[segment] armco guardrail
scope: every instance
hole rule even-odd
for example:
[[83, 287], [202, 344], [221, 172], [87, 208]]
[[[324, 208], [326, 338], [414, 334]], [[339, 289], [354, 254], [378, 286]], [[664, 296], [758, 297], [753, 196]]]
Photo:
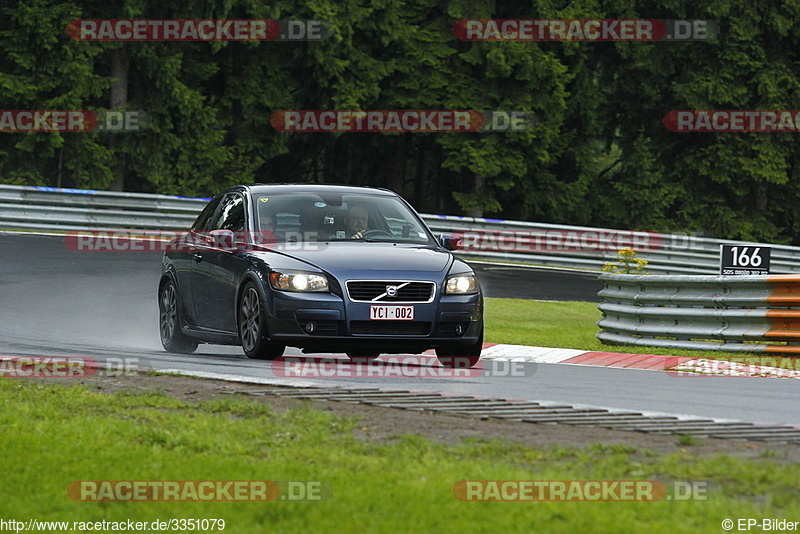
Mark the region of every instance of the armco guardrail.
[[687, 274], [710, 275], [719, 273], [719, 252], [721, 243], [751, 247], [772, 247], [771, 272], [778, 274], [800, 273], [800, 247], [715, 239], [686, 235], [630, 231], [610, 229], [436, 215], [425, 215], [426, 222], [435, 231], [463, 233], [465, 246], [462, 255], [471, 258], [530, 263], [544, 265], [601, 270], [605, 262], [612, 262], [618, 259], [617, 252], [622, 247], [633, 247], [639, 257], [648, 261], [646, 271], [653, 274]]
[[604, 343], [614, 345], [628, 345], [705, 350], [719, 350], [741, 352], [767, 352], [800, 354], [800, 275], [742, 276], [653, 276], [610, 274], [601, 274], [600, 279], [605, 286], [599, 293], [603, 301], [598, 307], [604, 315], [598, 323], [602, 330], [596, 336]]
[[58, 231], [132, 228], [137, 229], [160, 230], [186, 229], [190, 226], [203, 206], [207, 203], [207, 199], [202, 199], [163, 195], [38, 187], [0, 185], [0, 228], [52, 230]]
[[[653, 274], [716, 274], [719, 269], [719, 244], [736, 244], [753, 247], [768, 246], [772, 248], [772, 273], [800, 273], [800, 247], [739, 242], [682, 235], [465, 217], [434, 215], [422, 215], [426, 222], [435, 232], [454, 232], [462, 235], [464, 247], [458, 254], [469, 259], [504, 261], [559, 267], [600, 270], [605, 262], [617, 260], [617, 250], [624, 247], [633, 247], [640, 257], [648, 261], [647, 271]], [[182, 230], [188, 228], [207, 200], [163, 195], [4, 185], [0, 185], [0, 228], [10, 228], [67, 231], [98, 229]]]

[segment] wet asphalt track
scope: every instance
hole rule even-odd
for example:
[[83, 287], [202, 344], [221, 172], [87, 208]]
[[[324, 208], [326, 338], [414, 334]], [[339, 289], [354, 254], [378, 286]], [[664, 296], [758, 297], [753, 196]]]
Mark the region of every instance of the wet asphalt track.
[[[290, 379], [278, 378], [269, 362], [246, 360], [238, 347], [202, 346], [196, 355], [171, 355], [163, 352], [158, 338], [156, 288], [160, 270], [160, 254], [142, 252], [120, 253], [70, 252], [59, 237], [0, 234], [0, 355], [89, 357], [102, 362], [109, 358], [135, 359], [139, 368], [174, 369], [239, 376], [276, 383], [290, 383]], [[349, 378], [326, 377], [300, 380], [303, 384], [325, 386], [375, 387], [593, 405], [603, 407], [772, 423], [786, 423], [800, 426], [799, 384], [797, 380], [748, 378], [676, 378], [662, 372], [613, 369], [566, 365], [524, 364], [514, 376], [437, 377], [425, 372], [423, 377]], [[487, 296], [521, 298], [595, 301], [599, 285], [592, 274], [557, 270], [475, 265]], [[342, 357], [341, 369], [347, 369], [349, 363]], [[488, 370], [501, 368], [487, 365]]]

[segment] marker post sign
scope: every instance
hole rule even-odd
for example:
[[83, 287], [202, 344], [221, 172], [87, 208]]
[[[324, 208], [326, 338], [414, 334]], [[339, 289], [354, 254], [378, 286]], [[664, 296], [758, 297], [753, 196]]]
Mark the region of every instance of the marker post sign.
[[720, 275], [768, 275], [770, 265], [771, 249], [767, 247], [740, 245], [720, 245]]

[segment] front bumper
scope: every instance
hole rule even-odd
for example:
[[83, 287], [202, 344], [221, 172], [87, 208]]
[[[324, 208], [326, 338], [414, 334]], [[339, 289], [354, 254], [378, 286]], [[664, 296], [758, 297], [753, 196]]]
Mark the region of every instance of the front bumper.
[[429, 303], [409, 303], [404, 305], [414, 305], [414, 320], [370, 320], [370, 303], [352, 302], [334, 294], [294, 293], [274, 292], [269, 307], [268, 329], [270, 338], [282, 344], [316, 352], [370, 351], [384, 353], [420, 352], [443, 345], [456, 343], [463, 345], [477, 342], [482, 330], [483, 312], [483, 300], [481, 295], [443, 295]]

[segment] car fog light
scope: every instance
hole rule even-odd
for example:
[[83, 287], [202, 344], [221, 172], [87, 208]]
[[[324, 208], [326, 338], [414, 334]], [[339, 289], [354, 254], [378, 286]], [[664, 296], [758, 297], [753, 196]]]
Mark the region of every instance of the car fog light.
[[313, 322], [308, 322], [305, 326], [305, 331], [310, 334], [314, 332], [315, 328], [315, 323]]

